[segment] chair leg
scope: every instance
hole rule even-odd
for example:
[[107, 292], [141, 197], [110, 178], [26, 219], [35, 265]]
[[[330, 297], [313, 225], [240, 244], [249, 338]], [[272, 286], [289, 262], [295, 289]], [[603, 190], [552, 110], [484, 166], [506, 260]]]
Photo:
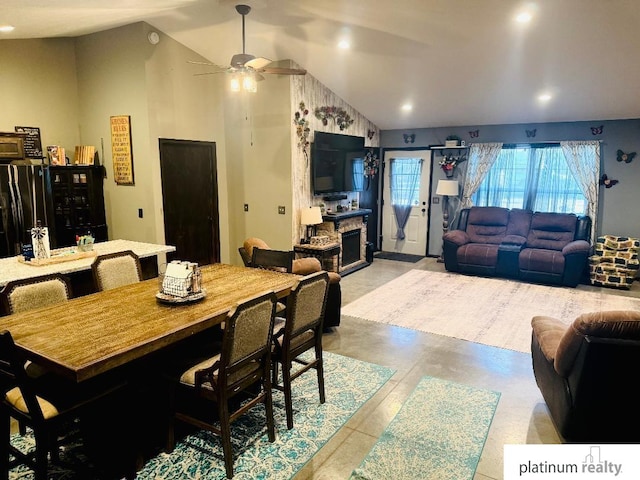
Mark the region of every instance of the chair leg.
[[165, 452], [170, 453], [174, 451], [175, 445], [175, 401], [176, 393], [174, 388], [169, 388], [169, 412], [167, 422], [167, 430], [165, 448]]
[[277, 387], [278, 385], [278, 368], [279, 362], [276, 360], [272, 360], [272, 374], [273, 372], [272, 379], [272, 386]]
[[286, 365], [284, 362], [282, 367], [283, 383], [283, 388], [285, 400], [285, 407], [286, 413], [287, 427], [289, 430], [293, 428], [293, 416], [292, 399], [291, 376], [291, 370], [292, 366], [291, 362], [286, 362]]
[[265, 404], [266, 416], [267, 424], [268, 438], [270, 442], [275, 442], [275, 428], [273, 411], [272, 392], [272, 388], [271, 383], [269, 379], [269, 372], [267, 371], [265, 375], [265, 379], [263, 387], [264, 388], [265, 398], [264, 402]]
[[321, 347], [316, 349], [316, 358], [317, 362], [316, 367], [318, 382], [320, 402], [321, 404], [325, 404], [325, 393], [323, 361], [322, 349]]
[[0, 421], [2, 425], [0, 434], [2, 437], [0, 441], [1, 446], [0, 449], [0, 480], [8, 480], [9, 455], [10, 435], [10, 417], [7, 415], [3, 415], [3, 417]]
[[227, 478], [231, 479], [233, 476], [233, 454], [231, 440], [230, 420], [228, 400], [219, 401], [219, 407], [220, 427], [223, 450], [224, 459]]
[[47, 480], [48, 459], [49, 439], [47, 433], [41, 433], [35, 432], [35, 465], [34, 480]]

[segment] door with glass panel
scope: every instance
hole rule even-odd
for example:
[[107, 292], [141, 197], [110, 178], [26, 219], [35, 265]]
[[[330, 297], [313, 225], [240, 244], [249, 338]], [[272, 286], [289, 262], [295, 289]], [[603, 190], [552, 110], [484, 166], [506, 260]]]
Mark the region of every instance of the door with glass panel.
[[427, 150], [416, 150], [412, 151], [386, 151], [384, 155], [384, 169], [382, 221], [382, 251], [419, 255], [426, 255], [427, 249], [428, 213], [429, 188], [431, 171], [430, 166], [431, 152]]

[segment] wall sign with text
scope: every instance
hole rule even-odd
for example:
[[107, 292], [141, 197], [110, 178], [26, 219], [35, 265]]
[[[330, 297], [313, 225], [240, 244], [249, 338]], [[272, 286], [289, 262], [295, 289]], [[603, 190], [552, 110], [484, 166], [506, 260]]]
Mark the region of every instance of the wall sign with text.
[[114, 179], [117, 184], [124, 185], [134, 185], [134, 176], [132, 152], [131, 131], [131, 125], [130, 116], [126, 115], [110, 116], [113, 167], [114, 173]]

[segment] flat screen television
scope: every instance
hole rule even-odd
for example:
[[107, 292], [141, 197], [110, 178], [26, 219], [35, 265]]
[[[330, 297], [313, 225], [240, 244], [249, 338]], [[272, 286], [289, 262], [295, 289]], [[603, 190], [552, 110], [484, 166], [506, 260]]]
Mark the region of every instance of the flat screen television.
[[365, 154], [364, 137], [321, 132], [315, 131], [314, 140], [311, 147], [312, 188], [315, 195], [363, 190], [363, 161]]

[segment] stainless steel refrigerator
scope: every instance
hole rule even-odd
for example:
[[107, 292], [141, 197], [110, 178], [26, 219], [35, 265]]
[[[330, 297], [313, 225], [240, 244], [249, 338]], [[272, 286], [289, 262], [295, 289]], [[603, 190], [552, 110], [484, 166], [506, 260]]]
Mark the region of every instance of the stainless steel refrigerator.
[[0, 168], [0, 257], [7, 257], [21, 254], [22, 244], [31, 244], [31, 228], [37, 225], [39, 219], [43, 226], [47, 226], [45, 191], [45, 179], [43, 173], [43, 167], [39, 165], [13, 165], [2, 164]]

